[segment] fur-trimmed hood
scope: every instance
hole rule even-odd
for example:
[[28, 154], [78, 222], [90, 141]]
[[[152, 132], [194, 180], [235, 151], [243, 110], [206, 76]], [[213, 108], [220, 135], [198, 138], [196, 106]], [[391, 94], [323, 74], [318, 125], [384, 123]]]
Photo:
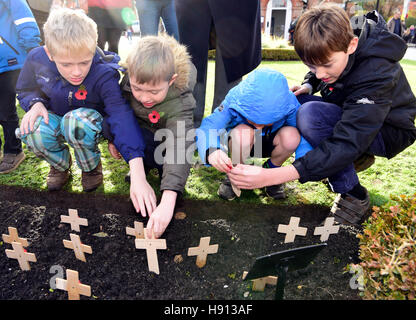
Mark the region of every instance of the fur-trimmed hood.
[[173, 52], [174, 57], [175, 61], [175, 72], [178, 76], [173, 85], [181, 91], [188, 89], [192, 91], [196, 83], [196, 76], [197, 72], [195, 67], [191, 61], [191, 57], [188, 52], [186, 46], [179, 43], [172, 37], [167, 36], [169, 44]]

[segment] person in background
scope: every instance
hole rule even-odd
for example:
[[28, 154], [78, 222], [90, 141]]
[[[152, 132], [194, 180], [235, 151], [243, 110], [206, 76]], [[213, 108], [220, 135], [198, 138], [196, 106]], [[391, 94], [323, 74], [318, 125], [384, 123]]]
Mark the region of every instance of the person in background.
[[98, 29], [98, 46], [104, 50], [107, 42], [108, 44], [108, 51], [118, 53], [118, 47], [120, 39], [124, 30], [128, 28], [136, 18], [134, 10], [133, 0], [88, 0], [88, 15], [96, 22]]
[[26, 1], [22, 0], [0, 0], [0, 89], [0, 125], [2, 126], [4, 135], [4, 155], [2, 158], [2, 142], [0, 138], [0, 174], [8, 173], [16, 169], [25, 158], [25, 155], [22, 149], [21, 141], [16, 138], [15, 131], [19, 126], [19, 120], [16, 108], [16, 83], [26, 58], [28, 52], [35, 47], [39, 47], [40, 37], [39, 29], [33, 15]]
[[179, 42], [179, 36], [178, 25], [175, 6], [175, 0], [136, 0], [136, 6], [139, 18], [141, 34], [142, 36], [151, 35], [158, 35], [159, 25], [160, 18], [162, 18], [165, 29], [167, 34], [173, 37]]
[[41, 45], [43, 45], [44, 36], [43, 31], [43, 26], [47, 19], [50, 11], [51, 7], [54, 6], [66, 7], [74, 9], [82, 9], [86, 12], [88, 12], [88, 0], [26, 0], [35, 18], [39, 28], [42, 42], [41, 41]]
[[406, 29], [405, 25], [403, 21], [401, 21], [401, 13], [400, 9], [395, 9], [394, 12], [393, 17], [392, 17], [388, 20], [387, 25], [388, 31], [389, 31], [396, 34], [401, 37], [402, 37]]
[[176, 10], [178, 21], [180, 42], [188, 47], [193, 62], [197, 69], [197, 83], [193, 92], [197, 103], [194, 113], [194, 122], [195, 128], [199, 127], [204, 116], [208, 58], [208, 50], [216, 48], [214, 97], [211, 112], [219, 106], [231, 88], [238, 84], [243, 76], [255, 69], [261, 63], [261, 29], [259, 0], [176, 0]]

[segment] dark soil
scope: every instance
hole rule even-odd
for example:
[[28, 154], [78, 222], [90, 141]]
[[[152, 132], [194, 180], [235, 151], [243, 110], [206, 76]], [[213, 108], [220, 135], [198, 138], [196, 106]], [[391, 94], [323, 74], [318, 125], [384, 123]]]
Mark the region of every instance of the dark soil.
[[[226, 202], [182, 201], [176, 210], [186, 212], [186, 219], [173, 219], [163, 236], [167, 243], [167, 250], [158, 250], [159, 275], [148, 271], [146, 252], [135, 248], [134, 237], [126, 235], [125, 226], [133, 227], [134, 221], [142, 221], [146, 226], [146, 220], [136, 214], [128, 198], [93, 194], [71, 194], [63, 191], [52, 193], [12, 187], [0, 186], [0, 234], [8, 233], [8, 226], [17, 227], [20, 236], [29, 239], [27, 251], [36, 254], [37, 263], [30, 263], [31, 271], [21, 271], [17, 261], [6, 257], [4, 250], [12, 248], [10, 244], [2, 243], [0, 247], [3, 252], [0, 256], [0, 299], [11, 300], [29, 299], [34, 300], [67, 300], [67, 292], [50, 288], [50, 280], [67, 268], [78, 271], [81, 282], [91, 286], [92, 296], [80, 299], [112, 300], [125, 299], [191, 300], [222, 299], [227, 300], [274, 299], [275, 287], [267, 286], [264, 292], [252, 292], [251, 282], [242, 280], [243, 271], [248, 271], [257, 257], [287, 249], [320, 243], [319, 236], [313, 236], [314, 228], [322, 223], [328, 212], [328, 208], [314, 205], [287, 207], [259, 205], [243, 205], [237, 202]], [[327, 245], [305, 269], [288, 273], [285, 291], [285, 299], [355, 300], [360, 299], [358, 291], [350, 288], [351, 274], [344, 271], [345, 265], [357, 261], [358, 248], [357, 229], [342, 227], [338, 234], [330, 236]], [[219, 244], [218, 254], [209, 255], [205, 267], [200, 269], [195, 265], [196, 257], [187, 257], [187, 248], [198, 246], [200, 237], [211, 236], [211, 244]], [[278, 224], [288, 224], [291, 216], [300, 217], [300, 225], [309, 228], [305, 237], [297, 236], [294, 243], [283, 244], [285, 234], [277, 233]], [[71, 232], [79, 235], [83, 243], [92, 247], [93, 254], [86, 254], [86, 262], [77, 260], [72, 250], [64, 248], [62, 241], [68, 239]], [[77, 209], [80, 217], [88, 219], [88, 227], [81, 226], [81, 232], [70, 231], [70, 224], [60, 224], [60, 215], [68, 215], [68, 208]], [[175, 255], [182, 255], [183, 261], [179, 263], [174, 262]], [[96, 237], [99, 232], [107, 233], [108, 237]]]

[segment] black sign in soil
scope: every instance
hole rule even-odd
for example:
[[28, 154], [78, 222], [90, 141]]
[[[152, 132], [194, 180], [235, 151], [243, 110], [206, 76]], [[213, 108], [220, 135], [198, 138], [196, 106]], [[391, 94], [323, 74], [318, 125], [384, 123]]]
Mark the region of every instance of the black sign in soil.
[[[91, 286], [92, 296], [80, 299], [112, 300], [125, 299], [193, 300], [218, 299], [231, 300], [274, 299], [275, 287], [267, 286], [264, 292], [252, 292], [250, 281], [242, 281], [243, 271], [248, 271], [257, 257], [282, 250], [320, 243], [319, 236], [313, 236], [314, 228], [321, 225], [328, 212], [329, 208], [314, 205], [286, 207], [261, 205], [248, 205], [237, 202], [210, 202], [183, 200], [176, 210], [186, 212], [186, 219], [173, 219], [163, 236], [167, 243], [167, 250], [158, 250], [159, 275], [148, 271], [146, 252], [135, 248], [134, 237], [126, 235], [125, 227], [133, 227], [135, 221], [142, 221], [146, 226], [146, 220], [135, 213], [128, 197], [60, 192], [50, 193], [12, 187], [0, 186], [0, 234], [8, 233], [9, 226], [18, 228], [19, 236], [28, 239], [30, 244], [26, 251], [36, 254], [37, 262], [31, 264], [31, 271], [21, 271], [17, 260], [6, 258], [5, 249], [11, 249], [11, 245], [3, 242], [0, 246], [0, 299], [10, 300], [25, 299], [67, 300], [67, 293], [53, 287], [54, 281], [59, 275], [65, 277], [65, 269], [78, 270], [81, 283]], [[353, 275], [344, 271], [345, 265], [357, 261], [358, 247], [357, 230], [349, 227], [341, 227], [338, 234], [330, 236], [326, 246], [307, 268], [288, 274], [285, 290], [285, 299], [360, 299], [358, 290], [353, 290], [350, 285]], [[201, 269], [195, 265], [196, 257], [187, 257], [188, 248], [198, 246], [200, 237], [211, 236], [211, 244], [219, 244], [218, 254], [208, 255], [207, 264]], [[308, 228], [306, 237], [297, 236], [293, 243], [284, 244], [285, 235], [277, 232], [278, 224], [288, 224], [291, 216], [300, 217], [300, 226]], [[86, 262], [77, 260], [73, 251], [63, 247], [63, 239], [69, 240], [71, 232], [78, 234], [83, 244], [91, 246], [94, 253], [86, 255]], [[70, 224], [60, 224], [60, 215], [68, 215], [68, 208], [77, 209], [80, 217], [88, 219], [88, 227], [81, 226], [80, 232], [70, 231]], [[174, 262], [176, 255], [182, 255], [183, 262]]]

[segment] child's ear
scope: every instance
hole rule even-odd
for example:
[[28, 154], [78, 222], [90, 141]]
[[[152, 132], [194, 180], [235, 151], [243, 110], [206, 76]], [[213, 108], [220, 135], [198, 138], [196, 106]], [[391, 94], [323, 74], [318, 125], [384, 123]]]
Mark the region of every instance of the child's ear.
[[50, 61], [53, 61], [53, 59], [47, 47], [45, 46], [44, 45], [44, 49]]
[[358, 41], [359, 41], [358, 37], [353, 37], [353, 38], [350, 42], [349, 46], [348, 47], [347, 53], [350, 54], [354, 53], [356, 50], [358, 45]]
[[170, 81], [169, 82], [169, 86], [170, 86], [174, 83], [178, 76], [179, 75], [175, 73], [172, 77]]

